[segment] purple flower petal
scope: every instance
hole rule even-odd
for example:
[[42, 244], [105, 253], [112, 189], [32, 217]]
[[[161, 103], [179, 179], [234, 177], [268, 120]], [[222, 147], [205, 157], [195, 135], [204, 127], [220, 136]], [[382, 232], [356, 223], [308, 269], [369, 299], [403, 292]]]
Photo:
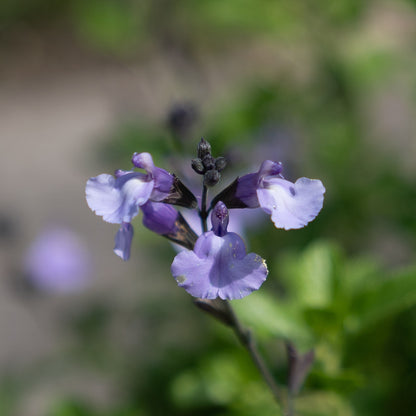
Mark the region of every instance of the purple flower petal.
[[236, 198], [241, 201], [249, 208], [255, 208], [259, 207], [259, 203], [256, 192], [259, 187], [260, 182], [264, 177], [269, 176], [275, 176], [280, 175], [283, 168], [281, 162], [275, 162], [267, 160], [262, 163], [258, 172], [245, 175], [237, 179], [237, 186], [235, 194]]
[[300, 178], [294, 184], [286, 180], [274, 177], [270, 177], [263, 180], [262, 187], [257, 190], [257, 194], [260, 205], [263, 210], [269, 214], [271, 214], [271, 218], [277, 228], [292, 229], [296, 229], [301, 228], [314, 219], [320, 211], [323, 205], [323, 196], [325, 192], [325, 188], [320, 180], [313, 180], [306, 178]]
[[267, 176], [275, 176], [280, 175], [283, 169], [283, 166], [281, 162], [276, 162], [269, 160], [265, 160], [261, 165], [259, 170], [258, 172], [259, 178], [263, 178]]
[[152, 173], [155, 166], [153, 162], [152, 156], [148, 153], [147, 152], [139, 153], [135, 152], [132, 157], [132, 162], [134, 166], [138, 168], [143, 169], [148, 173]]
[[117, 169], [114, 173], [114, 175], [117, 179], [118, 178], [125, 175], [130, 173], [134, 173], [135, 172], [131, 170], [127, 171], [121, 169]]
[[154, 187], [151, 197], [152, 201], [161, 201], [168, 197], [172, 190], [173, 185], [174, 181], [174, 177], [170, 173], [163, 169], [155, 167], [153, 171]]
[[133, 227], [130, 223], [123, 222], [120, 227], [115, 237], [115, 242], [114, 253], [125, 261], [126, 261], [130, 258], [130, 254], [131, 244], [134, 232]]
[[202, 298], [211, 299], [219, 297], [223, 299], [239, 299], [258, 289], [266, 278], [268, 271], [264, 260], [259, 256], [253, 253], [246, 255], [244, 242], [237, 234], [229, 233], [222, 237], [216, 236], [212, 231], [203, 234], [198, 240], [193, 251], [183, 251], [176, 256], [171, 267], [172, 273], [180, 286], [193, 296]]
[[154, 186], [154, 181], [148, 180], [147, 176], [141, 173], [133, 172], [121, 175], [115, 178], [111, 175], [103, 174], [97, 176], [89, 179], [86, 186], [86, 197], [88, 205], [97, 215], [102, 216], [104, 221], [111, 223], [115, 223], [130, 222], [138, 213], [139, 206], [144, 204], [149, 198]]
[[146, 170], [149, 177], [154, 180], [154, 187], [151, 196], [152, 201], [161, 201], [167, 197], [171, 193], [174, 180], [174, 176], [165, 170], [154, 165], [152, 157], [149, 153], [143, 152], [145, 153], [134, 153], [132, 157], [132, 162], [135, 167], [140, 168]]
[[241, 201], [249, 208], [255, 208], [259, 207], [259, 204], [256, 192], [258, 185], [259, 177], [258, 173], [251, 173], [238, 178], [237, 181], [237, 185], [235, 193], [235, 198], [240, 201]]

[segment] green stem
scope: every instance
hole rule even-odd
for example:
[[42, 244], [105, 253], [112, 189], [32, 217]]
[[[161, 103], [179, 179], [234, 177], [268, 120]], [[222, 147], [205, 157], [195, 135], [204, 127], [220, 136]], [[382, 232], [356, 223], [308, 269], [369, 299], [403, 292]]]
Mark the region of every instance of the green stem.
[[259, 352], [251, 331], [243, 327], [233, 309], [228, 301], [225, 301], [225, 305], [228, 310], [228, 313], [231, 318], [231, 325], [240, 343], [246, 348], [258, 370], [268, 386], [273, 395], [276, 402], [280, 405], [284, 402], [282, 393], [279, 387], [276, 383], [273, 377]]

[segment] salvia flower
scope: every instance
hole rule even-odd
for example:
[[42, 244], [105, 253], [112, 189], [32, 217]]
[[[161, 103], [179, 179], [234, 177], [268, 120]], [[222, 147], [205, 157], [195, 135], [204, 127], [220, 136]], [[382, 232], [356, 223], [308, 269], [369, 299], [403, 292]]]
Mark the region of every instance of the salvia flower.
[[325, 189], [321, 181], [302, 177], [293, 183], [285, 179], [282, 175], [282, 163], [266, 160], [262, 164], [258, 172], [245, 175], [238, 178], [214, 199], [213, 204], [222, 199], [228, 208], [254, 208], [261, 207], [266, 213], [270, 214], [272, 220], [276, 227], [288, 230], [302, 228], [316, 217], [322, 208]]
[[134, 153], [132, 159], [134, 167], [144, 169], [145, 173], [141, 172], [117, 170], [114, 175], [104, 174], [88, 179], [86, 187], [86, 199], [89, 206], [97, 215], [102, 216], [104, 221], [111, 223], [117, 223], [121, 225], [115, 239], [115, 253], [126, 261], [130, 255], [130, 247], [133, 234], [133, 229], [130, 223], [134, 217], [138, 215], [139, 209], [149, 201], [163, 201], [168, 203], [191, 207], [196, 206], [196, 200], [192, 193], [173, 175], [163, 169], [156, 167], [153, 162], [152, 157], [149, 153]]
[[179, 285], [194, 297], [209, 299], [214, 299], [218, 297], [222, 299], [241, 299], [259, 288], [267, 276], [268, 272], [265, 262], [259, 255], [252, 253], [247, 254], [243, 240], [236, 234], [227, 231], [229, 216], [225, 204], [219, 201], [214, 208], [211, 216], [212, 230], [201, 235], [198, 239], [192, 251], [182, 251], [175, 257], [171, 267], [172, 273]]

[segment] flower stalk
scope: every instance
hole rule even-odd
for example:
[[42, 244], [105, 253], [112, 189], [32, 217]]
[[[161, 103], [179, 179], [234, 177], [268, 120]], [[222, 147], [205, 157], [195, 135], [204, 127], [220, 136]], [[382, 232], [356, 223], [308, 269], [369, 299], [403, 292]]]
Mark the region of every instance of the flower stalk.
[[[211, 316], [216, 318], [226, 325], [232, 328], [237, 338], [241, 344], [248, 352], [253, 362], [257, 368], [260, 374], [268, 386], [275, 400], [280, 407], [284, 402], [281, 390], [275, 381], [259, 351], [251, 330], [244, 327], [239, 320], [229, 301], [225, 300], [221, 300], [219, 305], [212, 302], [203, 302], [203, 299], [198, 299], [195, 303], [198, 307], [206, 312]], [[203, 185], [200, 215], [203, 231], [207, 232], [207, 220], [208, 214], [206, 207], [207, 187]]]

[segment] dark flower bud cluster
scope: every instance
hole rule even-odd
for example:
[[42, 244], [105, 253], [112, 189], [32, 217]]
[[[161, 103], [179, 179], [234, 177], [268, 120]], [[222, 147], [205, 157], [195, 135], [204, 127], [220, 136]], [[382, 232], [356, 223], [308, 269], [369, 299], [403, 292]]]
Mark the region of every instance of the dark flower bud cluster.
[[201, 138], [198, 147], [197, 153], [198, 157], [192, 160], [191, 164], [194, 171], [199, 174], [204, 176], [204, 180], [203, 182], [205, 186], [210, 187], [214, 186], [218, 183], [221, 178], [220, 172], [226, 167], [226, 160], [224, 157], [220, 157], [214, 158], [211, 153], [211, 146], [205, 139]]

